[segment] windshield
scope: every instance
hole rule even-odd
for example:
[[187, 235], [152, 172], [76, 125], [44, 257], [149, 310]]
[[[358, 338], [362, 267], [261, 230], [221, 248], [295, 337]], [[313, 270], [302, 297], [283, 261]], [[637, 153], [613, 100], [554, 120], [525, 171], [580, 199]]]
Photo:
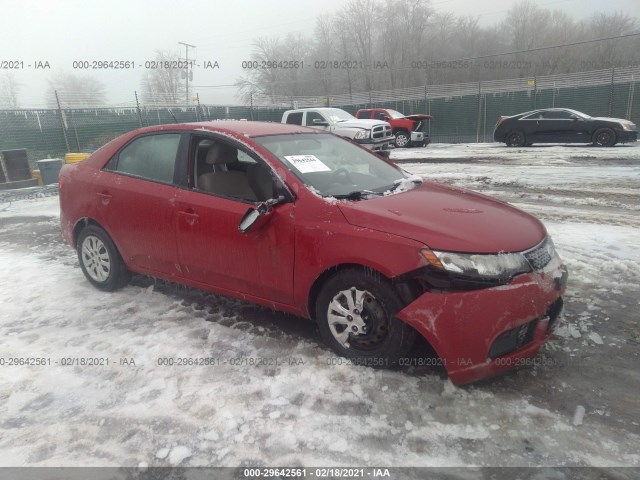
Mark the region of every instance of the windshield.
[[391, 118], [397, 119], [400, 118], [404, 118], [405, 116], [405, 115], [395, 110], [389, 110], [391, 109], [387, 110], [387, 111]]
[[377, 156], [341, 138], [328, 134], [289, 134], [259, 137], [253, 139], [272, 153], [295, 175], [305, 184], [322, 196], [347, 196], [354, 199], [364, 198], [353, 193], [380, 194], [393, 189], [406, 178], [402, 170], [384, 161]]
[[352, 120], [356, 118], [347, 112], [343, 110], [339, 109], [335, 109], [327, 109], [322, 111], [323, 114], [330, 119], [332, 123], [336, 123], [342, 121]]

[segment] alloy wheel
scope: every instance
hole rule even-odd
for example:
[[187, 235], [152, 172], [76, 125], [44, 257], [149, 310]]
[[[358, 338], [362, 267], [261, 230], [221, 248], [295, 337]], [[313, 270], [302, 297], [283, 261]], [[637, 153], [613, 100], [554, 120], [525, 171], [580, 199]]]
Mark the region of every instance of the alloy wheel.
[[97, 282], [103, 282], [107, 280], [111, 271], [111, 261], [108, 250], [100, 238], [93, 235], [89, 235], [83, 240], [81, 253], [82, 261], [86, 271], [91, 278]]
[[327, 316], [330, 331], [335, 339], [345, 348], [353, 348], [359, 350], [368, 350], [378, 347], [386, 338], [388, 331], [388, 316], [383, 307], [370, 292], [352, 287], [350, 289], [339, 291], [333, 298], [328, 307]]

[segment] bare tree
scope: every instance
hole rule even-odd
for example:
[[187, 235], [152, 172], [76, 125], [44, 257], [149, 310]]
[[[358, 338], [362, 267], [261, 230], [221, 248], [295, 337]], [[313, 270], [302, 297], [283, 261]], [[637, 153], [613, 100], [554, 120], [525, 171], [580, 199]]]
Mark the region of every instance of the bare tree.
[[[268, 69], [249, 71], [238, 82], [244, 92], [261, 93], [275, 97], [302, 95], [310, 96], [360, 92], [374, 89], [401, 88], [435, 84], [482, 81], [509, 78], [531, 78], [535, 76], [614, 67], [631, 63], [640, 64], [640, 50], [635, 37], [559, 47], [555, 46], [638, 31], [638, 19], [620, 12], [599, 13], [579, 23], [561, 10], [549, 10], [531, 0], [521, 0], [511, 3], [505, 19], [492, 25], [482, 25], [477, 17], [457, 16], [447, 11], [435, 11], [430, 0], [348, 0], [337, 13], [318, 16], [312, 36], [305, 37], [299, 34], [284, 38], [256, 39], [252, 58], [260, 61], [296, 58], [305, 62], [305, 71], [287, 71]], [[357, 68], [315, 68], [313, 60], [350, 64]], [[376, 68], [382, 61], [386, 66]]]
[[[617, 66], [626, 61], [639, 60], [638, 52], [637, 41], [629, 41], [629, 39], [620, 39], [589, 45], [585, 52], [585, 56], [590, 60], [589, 64], [602, 68], [607, 68]], [[602, 38], [616, 36], [634, 31], [638, 24], [637, 19], [631, 17], [627, 14], [620, 12], [609, 13], [593, 15], [589, 20], [587, 29], [590, 31], [593, 38]]]
[[8, 72], [3, 72], [0, 76], [0, 108], [5, 109], [14, 109], [18, 108], [18, 96], [21, 85], [15, 79], [12, 73]]
[[63, 73], [55, 76], [49, 80], [49, 90], [47, 96], [47, 103], [50, 108], [55, 108], [57, 104], [55, 96], [55, 92], [57, 91], [62, 108], [77, 108], [103, 106], [106, 102], [105, 87], [103, 83], [89, 75], [82, 75]]
[[164, 105], [183, 104], [185, 95], [185, 81], [183, 77], [184, 69], [172, 68], [164, 68], [166, 66], [178, 66], [171, 64], [180, 58], [178, 51], [168, 51], [156, 50], [155, 63], [162, 68], [157, 68], [148, 70], [143, 74], [142, 81], [142, 102], [147, 105]]

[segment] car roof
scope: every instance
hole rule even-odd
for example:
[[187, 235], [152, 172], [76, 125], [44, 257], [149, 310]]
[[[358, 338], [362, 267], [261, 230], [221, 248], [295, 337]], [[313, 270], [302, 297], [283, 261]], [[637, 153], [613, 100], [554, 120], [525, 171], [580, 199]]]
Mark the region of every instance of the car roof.
[[337, 110], [339, 110], [346, 111], [338, 107], [303, 107], [305, 108], [300, 108], [288, 110], [284, 113], [294, 112], [315, 111]]
[[245, 121], [237, 120], [214, 120], [210, 121], [183, 123], [158, 125], [140, 129], [136, 132], [143, 133], [148, 133], [166, 130], [197, 130], [214, 132], [250, 137], [255, 137], [268, 135], [289, 134], [301, 133], [322, 134], [326, 131], [290, 124], [284, 124], [276, 122]]
[[557, 107], [558, 108], [551, 108], [539, 109], [526, 112], [515, 115], [516, 116], [522, 116], [541, 112], [556, 111], [566, 111], [579, 113], [583, 115], [587, 115], [574, 109]]

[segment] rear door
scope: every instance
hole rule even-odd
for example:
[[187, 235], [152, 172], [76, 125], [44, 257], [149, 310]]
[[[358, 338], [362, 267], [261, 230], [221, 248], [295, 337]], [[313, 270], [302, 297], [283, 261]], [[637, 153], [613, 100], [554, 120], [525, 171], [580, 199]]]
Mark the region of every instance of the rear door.
[[175, 165], [180, 153], [184, 136], [180, 131], [156, 134], [146, 134], [135, 138], [120, 150], [100, 173], [97, 182], [100, 186], [95, 194], [100, 215], [123, 257], [131, 267], [138, 271], [165, 276], [180, 276], [175, 238], [175, 199], [177, 191], [174, 181]]
[[[235, 196], [230, 188], [225, 188], [225, 194], [199, 189], [194, 175], [190, 172], [188, 182], [180, 188], [176, 198], [177, 214], [176, 232], [180, 264], [187, 277], [204, 285], [291, 305], [293, 296], [294, 248], [294, 203], [279, 204], [265, 220], [244, 235], [238, 229], [240, 221], [250, 207], [257, 205], [256, 196], [252, 199], [244, 198], [240, 192]], [[208, 144], [218, 142], [226, 143], [238, 149], [237, 161], [225, 165], [226, 172], [243, 172], [248, 175], [255, 175], [255, 169], [261, 169], [261, 183], [272, 174], [270, 167], [253, 152], [225, 139], [193, 133], [190, 144], [189, 172], [202, 171], [207, 165], [198, 165], [199, 159], [195, 152], [199, 152], [201, 143]], [[262, 201], [269, 194], [257, 193]], [[233, 182], [240, 183], [236, 174]]]

